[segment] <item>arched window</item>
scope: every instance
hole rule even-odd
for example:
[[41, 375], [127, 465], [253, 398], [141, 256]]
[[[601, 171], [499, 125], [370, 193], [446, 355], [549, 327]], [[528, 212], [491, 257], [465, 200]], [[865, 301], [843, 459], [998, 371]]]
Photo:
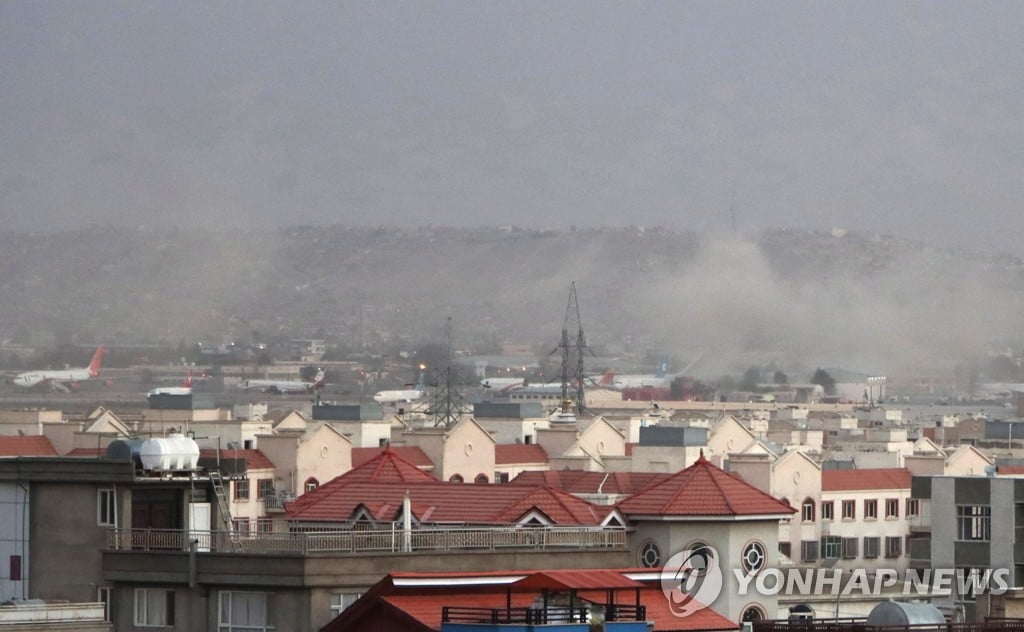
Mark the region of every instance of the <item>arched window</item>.
[[741, 563], [744, 570], [749, 576], [755, 574], [764, 568], [767, 560], [767, 556], [765, 546], [760, 541], [752, 540], [745, 545], [742, 551], [741, 558]]
[[485, 484], [489, 483], [488, 475], [481, 473], [475, 477], [474, 482], [476, 484]]
[[463, 483], [464, 481], [463, 477], [459, 474], [454, 474], [449, 478], [449, 482], [456, 483]]
[[810, 498], [806, 498], [802, 504], [801, 510], [802, 522], [813, 522], [815, 519], [815, 504], [814, 500]]
[[766, 615], [763, 609], [758, 605], [754, 604], [747, 607], [743, 610], [741, 620], [743, 622], [759, 621], [765, 619]]
[[306, 493], [311, 492], [315, 490], [319, 487], [319, 483], [317, 479], [313, 477], [309, 477], [304, 483], [304, 490]]

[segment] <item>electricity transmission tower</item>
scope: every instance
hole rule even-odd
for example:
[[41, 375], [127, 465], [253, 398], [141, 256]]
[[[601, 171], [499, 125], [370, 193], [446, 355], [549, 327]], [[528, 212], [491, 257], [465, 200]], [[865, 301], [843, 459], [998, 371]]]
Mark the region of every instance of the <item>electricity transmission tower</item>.
[[442, 426], [449, 427], [456, 423], [467, 410], [467, 404], [457, 389], [458, 381], [458, 366], [454, 359], [454, 350], [452, 320], [449, 315], [446, 322], [443, 347], [444, 359], [444, 366], [435, 368], [436, 387], [431, 407], [434, 419], [435, 427]]
[[[576, 413], [581, 414], [585, 409], [585, 381], [584, 358], [585, 353], [593, 354], [586, 341], [582, 324], [575, 285], [572, 281], [570, 288], [570, 292], [563, 323], [559, 345], [552, 353], [560, 352], [561, 358], [560, 376], [561, 384], [561, 413], [566, 414]], [[569, 333], [573, 329], [577, 330], [575, 340], [571, 340]]]

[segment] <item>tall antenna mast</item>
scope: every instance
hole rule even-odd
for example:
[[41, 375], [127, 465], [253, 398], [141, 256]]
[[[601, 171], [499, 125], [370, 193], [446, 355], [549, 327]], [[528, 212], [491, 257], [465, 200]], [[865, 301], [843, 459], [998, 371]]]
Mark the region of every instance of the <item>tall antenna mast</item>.
[[452, 318], [448, 315], [445, 328], [443, 348], [445, 357], [444, 366], [436, 369], [437, 385], [432, 405], [435, 426], [452, 426], [460, 419], [465, 409], [465, 401], [457, 390], [458, 378], [458, 366], [454, 360], [454, 350]]

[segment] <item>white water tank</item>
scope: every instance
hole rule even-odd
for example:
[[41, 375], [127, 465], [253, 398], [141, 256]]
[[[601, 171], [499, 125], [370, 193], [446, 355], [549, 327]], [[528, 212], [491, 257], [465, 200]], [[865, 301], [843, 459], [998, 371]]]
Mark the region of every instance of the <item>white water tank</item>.
[[180, 434], [171, 434], [166, 437], [148, 439], [141, 444], [140, 455], [143, 469], [157, 471], [185, 471], [197, 469], [199, 454], [199, 447], [193, 439]]

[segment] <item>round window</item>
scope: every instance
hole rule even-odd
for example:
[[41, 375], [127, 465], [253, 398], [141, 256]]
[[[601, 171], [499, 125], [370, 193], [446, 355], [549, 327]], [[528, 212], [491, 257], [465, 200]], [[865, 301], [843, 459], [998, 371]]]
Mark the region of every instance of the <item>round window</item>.
[[741, 563], [744, 570], [749, 576], [755, 574], [764, 568], [766, 563], [766, 550], [763, 544], [758, 541], [751, 541], [745, 545], [742, 551]]
[[642, 567], [649, 568], [659, 567], [661, 563], [661, 555], [660, 550], [656, 543], [652, 540], [648, 540], [639, 548], [639, 561]]

